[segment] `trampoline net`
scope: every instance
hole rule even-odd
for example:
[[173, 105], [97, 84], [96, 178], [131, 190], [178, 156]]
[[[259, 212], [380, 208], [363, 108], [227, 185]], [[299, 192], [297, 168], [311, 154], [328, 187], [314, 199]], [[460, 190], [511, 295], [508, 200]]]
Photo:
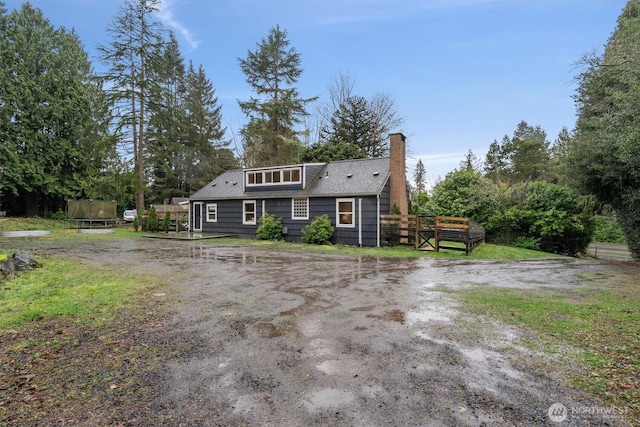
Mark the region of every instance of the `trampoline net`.
[[68, 200], [68, 218], [73, 219], [112, 219], [117, 217], [117, 205], [115, 201], [91, 200]]

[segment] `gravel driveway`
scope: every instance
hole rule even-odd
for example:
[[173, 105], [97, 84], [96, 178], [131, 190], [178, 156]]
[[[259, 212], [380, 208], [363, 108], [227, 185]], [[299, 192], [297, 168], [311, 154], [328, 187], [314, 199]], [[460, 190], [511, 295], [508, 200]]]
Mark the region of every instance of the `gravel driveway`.
[[[507, 287], [581, 287], [577, 274], [617, 267], [613, 264], [593, 260], [560, 259], [500, 262], [422, 258], [415, 259], [339, 256], [269, 251], [251, 247], [227, 247], [205, 242], [186, 242], [149, 239], [135, 240], [97, 239], [69, 247], [41, 245], [41, 250], [104, 264], [126, 264], [158, 273], [169, 284], [162, 294], [154, 295], [175, 306], [175, 313], [162, 325], [161, 337], [175, 352], [154, 375], [154, 417], [165, 425], [370, 426], [400, 426], [555, 425], [549, 416], [550, 405], [561, 402], [567, 408], [605, 405], [567, 384], [565, 363], [521, 344], [530, 337], [525, 331], [466, 314], [458, 302], [459, 290], [476, 286]], [[623, 425], [622, 420], [599, 417], [589, 419], [590, 425]], [[569, 416], [561, 426], [584, 425], [586, 420]]]

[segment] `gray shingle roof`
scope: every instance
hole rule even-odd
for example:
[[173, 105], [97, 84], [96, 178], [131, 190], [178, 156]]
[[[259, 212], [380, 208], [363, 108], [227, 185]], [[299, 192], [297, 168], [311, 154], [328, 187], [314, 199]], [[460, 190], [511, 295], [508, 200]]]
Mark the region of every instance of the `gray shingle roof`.
[[239, 169], [225, 172], [191, 196], [189, 200], [208, 200], [287, 197], [299, 196], [316, 197], [331, 197], [377, 195], [381, 193], [389, 177], [390, 169], [390, 158], [375, 158], [330, 162], [323, 167], [315, 180], [307, 184], [307, 188], [300, 190], [285, 190], [267, 189], [260, 191], [243, 192], [243, 170]]

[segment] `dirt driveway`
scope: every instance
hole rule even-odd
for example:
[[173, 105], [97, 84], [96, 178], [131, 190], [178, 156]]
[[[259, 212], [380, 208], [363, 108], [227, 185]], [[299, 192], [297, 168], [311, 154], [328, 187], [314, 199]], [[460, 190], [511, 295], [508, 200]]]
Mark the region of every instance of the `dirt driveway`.
[[[464, 313], [457, 300], [457, 291], [472, 286], [515, 287], [581, 287], [576, 274], [617, 267], [600, 261], [560, 259], [503, 262], [433, 259], [401, 259], [270, 252], [254, 248], [226, 247], [204, 242], [98, 239], [70, 247], [30, 243], [47, 252], [77, 257], [102, 264], [124, 264], [154, 272], [168, 284], [164, 291], [149, 297], [167, 301], [176, 311], [158, 327], [148, 326], [146, 331], [173, 351], [158, 368], [138, 378], [142, 388], [150, 391], [136, 418], [121, 421], [119, 425], [212, 426], [216, 425], [283, 426], [372, 426], [585, 425], [585, 419], [570, 416], [561, 424], [553, 424], [548, 412], [551, 405], [559, 402], [569, 408], [605, 405], [568, 385], [559, 360], [522, 346], [525, 332]], [[623, 425], [621, 420], [599, 416], [588, 418], [589, 425]], [[117, 426], [117, 407], [100, 419]]]

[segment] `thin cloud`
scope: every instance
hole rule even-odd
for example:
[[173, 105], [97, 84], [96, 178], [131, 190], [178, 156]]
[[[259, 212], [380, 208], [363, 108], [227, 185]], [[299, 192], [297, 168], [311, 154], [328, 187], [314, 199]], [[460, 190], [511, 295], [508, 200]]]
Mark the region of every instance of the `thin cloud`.
[[200, 44], [200, 41], [196, 39], [191, 30], [175, 18], [173, 12], [172, 7], [175, 3], [171, 0], [161, 0], [157, 14], [160, 21], [171, 28], [177, 33], [181, 35], [187, 42], [192, 49], [197, 49]]

